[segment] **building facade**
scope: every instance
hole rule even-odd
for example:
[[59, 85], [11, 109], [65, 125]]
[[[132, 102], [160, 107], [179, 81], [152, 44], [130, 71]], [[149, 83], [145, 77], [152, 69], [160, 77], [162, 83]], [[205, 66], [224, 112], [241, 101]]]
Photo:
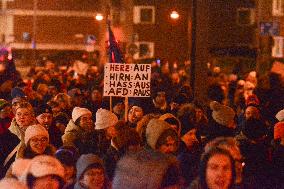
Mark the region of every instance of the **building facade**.
[[[94, 53], [92, 56], [102, 63], [107, 61], [107, 42], [108, 38], [106, 18], [110, 18], [114, 34], [126, 56], [132, 56], [135, 60], [152, 59], [165, 59], [171, 62], [177, 61], [182, 62], [189, 59], [191, 50], [192, 11], [191, 1], [185, 0], [85, 0], [78, 1], [62, 0], [48, 1], [44, 0], [1, 0], [0, 29], [0, 39], [1, 45], [10, 46], [15, 52], [17, 59], [39, 59], [52, 54], [74, 55], [78, 52]], [[244, 70], [266, 67], [264, 62], [268, 62], [273, 58], [281, 59], [283, 55], [283, 46], [284, 0], [232, 0], [226, 1], [214, 0], [208, 2], [208, 24], [204, 25], [205, 29], [201, 32], [207, 32], [208, 50], [209, 61], [214, 65], [220, 65], [232, 70], [237, 66]], [[179, 15], [179, 19], [171, 19], [169, 14], [175, 10]], [[99, 12], [105, 19], [99, 22], [95, 18]], [[197, 9], [197, 14], [203, 10]]]

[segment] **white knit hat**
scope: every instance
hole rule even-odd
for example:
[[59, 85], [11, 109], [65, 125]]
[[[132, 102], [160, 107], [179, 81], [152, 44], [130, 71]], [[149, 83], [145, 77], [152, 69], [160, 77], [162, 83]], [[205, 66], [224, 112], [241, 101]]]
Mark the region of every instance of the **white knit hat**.
[[23, 183], [14, 178], [5, 178], [1, 180], [0, 181], [0, 189], [28, 189], [28, 187]]
[[89, 110], [85, 108], [75, 107], [72, 112], [72, 118], [73, 122], [77, 122], [75, 121], [83, 115], [90, 114], [92, 115], [92, 112]]
[[96, 115], [95, 129], [97, 130], [101, 129], [105, 129], [116, 124], [118, 121], [118, 119], [116, 115], [108, 110], [100, 108], [100, 109], [97, 110]]
[[35, 136], [40, 135], [44, 136], [48, 138], [48, 142], [49, 140], [49, 136], [48, 132], [42, 125], [36, 124], [37, 125], [32, 125], [27, 128], [25, 132], [25, 134], [24, 141], [26, 145], [27, 145], [30, 139]]
[[30, 165], [27, 170], [27, 175], [28, 173], [32, 174], [35, 177], [41, 177], [51, 175], [55, 175], [61, 177], [59, 178], [64, 178], [65, 173], [64, 168], [60, 162], [60, 161], [55, 158], [51, 156], [45, 155], [38, 155], [32, 159]]
[[276, 117], [279, 122], [280, 122], [284, 121], [284, 109], [281, 110], [277, 113], [275, 117]]
[[235, 111], [231, 108], [228, 106], [223, 105], [218, 102], [214, 101], [213, 101], [211, 102], [210, 103], [210, 108], [213, 110], [212, 115], [213, 119], [218, 123], [221, 125], [226, 126], [228, 126], [231, 121], [234, 120], [235, 115]]

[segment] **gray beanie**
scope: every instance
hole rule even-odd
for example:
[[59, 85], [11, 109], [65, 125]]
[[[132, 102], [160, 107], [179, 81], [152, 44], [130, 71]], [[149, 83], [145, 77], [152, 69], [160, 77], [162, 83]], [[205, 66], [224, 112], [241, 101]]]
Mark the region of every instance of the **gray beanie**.
[[168, 129], [169, 129], [173, 128], [166, 122], [162, 120], [156, 119], [151, 119], [147, 126], [146, 131], [146, 137], [147, 143], [152, 149], [156, 149], [156, 144], [158, 140], [162, 133]]
[[103, 168], [104, 166], [103, 167], [103, 162], [97, 155], [91, 154], [85, 154], [81, 155], [76, 164], [77, 173], [76, 177], [78, 181], [82, 175], [89, 166], [93, 164], [100, 164]]
[[109, 127], [114, 126], [118, 121], [118, 119], [116, 115], [110, 111], [102, 108], [101, 108], [97, 110], [96, 115], [95, 129], [97, 130], [101, 129], [105, 129]]

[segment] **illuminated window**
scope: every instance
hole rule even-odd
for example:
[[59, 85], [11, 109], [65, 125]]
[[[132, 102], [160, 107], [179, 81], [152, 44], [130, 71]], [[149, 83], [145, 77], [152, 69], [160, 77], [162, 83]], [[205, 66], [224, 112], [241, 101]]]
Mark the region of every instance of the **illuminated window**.
[[274, 44], [272, 48], [272, 57], [279, 58], [283, 58], [283, 39], [284, 37], [282, 37], [276, 36], [278, 37], [273, 37], [274, 41]]
[[154, 24], [155, 22], [155, 7], [153, 6], [135, 6], [134, 8], [133, 15], [133, 20], [135, 24]]
[[154, 57], [154, 43], [152, 42], [137, 42], [134, 44], [136, 44], [138, 48], [138, 52], [135, 54], [134, 55], [134, 59], [152, 58]]
[[239, 8], [237, 11], [237, 21], [238, 25], [251, 25], [255, 23], [255, 14], [254, 9], [248, 8]]

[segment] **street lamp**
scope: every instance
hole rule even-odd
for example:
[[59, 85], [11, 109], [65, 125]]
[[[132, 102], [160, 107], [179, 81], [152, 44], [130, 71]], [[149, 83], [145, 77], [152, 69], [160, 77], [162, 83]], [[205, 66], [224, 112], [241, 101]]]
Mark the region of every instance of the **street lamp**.
[[95, 19], [98, 21], [102, 21], [103, 19], [103, 15], [99, 13], [95, 16]]
[[179, 17], [179, 13], [176, 11], [172, 11], [170, 15], [171, 18], [175, 20], [177, 20]]

